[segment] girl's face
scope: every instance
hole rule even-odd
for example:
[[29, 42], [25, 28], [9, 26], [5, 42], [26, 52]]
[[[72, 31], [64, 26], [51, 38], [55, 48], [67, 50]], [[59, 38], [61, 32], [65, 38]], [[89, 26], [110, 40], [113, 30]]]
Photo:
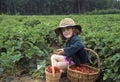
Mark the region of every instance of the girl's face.
[[62, 32], [63, 36], [67, 39], [71, 38], [73, 35], [73, 29], [71, 27], [68, 27], [60, 29], [62, 30]]

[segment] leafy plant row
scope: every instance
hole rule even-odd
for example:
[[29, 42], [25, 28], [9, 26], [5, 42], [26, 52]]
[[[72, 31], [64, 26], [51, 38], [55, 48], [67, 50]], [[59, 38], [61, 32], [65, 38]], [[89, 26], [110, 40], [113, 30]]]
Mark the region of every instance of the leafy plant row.
[[120, 75], [119, 77], [120, 69], [119, 63], [120, 61], [120, 38], [119, 40], [120, 31], [119, 33], [120, 27], [120, 22], [119, 15], [118, 14], [114, 15], [110, 14], [112, 15], [67, 15], [47, 16], [10, 16], [6, 15], [0, 16], [0, 73], [4, 73], [8, 76], [13, 76], [19, 75], [25, 72], [32, 74], [33, 77], [38, 77], [36, 78], [44, 77], [44, 69], [47, 63], [47, 57], [49, 57], [52, 51], [52, 49], [64, 46], [62, 42], [58, 39], [54, 33], [53, 29], [55, 29], [59, 24], [59, 22], [62, 18], [69, 17], [73, 18], [76, 22], [82, 26], [82, 30], [83, 30], [80, 36], [83, 40], [86, 46], [86, 47], [90, 48], [94, 50], [99, 54], [101, 63], [101, 73], [99, 82], [119, 82], [120, 80]]

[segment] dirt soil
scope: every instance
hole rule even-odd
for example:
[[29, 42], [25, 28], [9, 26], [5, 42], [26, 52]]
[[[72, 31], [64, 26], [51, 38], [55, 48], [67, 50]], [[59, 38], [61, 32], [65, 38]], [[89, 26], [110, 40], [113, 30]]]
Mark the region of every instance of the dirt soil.
[[[46, 82], [45, 79], [34, 79], [29, 76], [25, 76], [21, 77], [17, 77], [10, 82]], [[69, 81], [68, 80], [66, 76], [64, 77], [62, 77], [59, 82], [71, 82]]]

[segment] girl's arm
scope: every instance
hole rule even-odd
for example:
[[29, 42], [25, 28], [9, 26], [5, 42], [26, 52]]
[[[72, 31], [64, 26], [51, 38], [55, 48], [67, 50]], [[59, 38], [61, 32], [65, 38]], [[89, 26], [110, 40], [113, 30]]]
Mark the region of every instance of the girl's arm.
[[65, 55], [69, 56], [73, 55], [78, 51], [81, 49], [83, 49], [85, 47], [83, 43], [79, 41], [76, 41], [75, 43], [68, 47], [65, 47], [64, 49]]

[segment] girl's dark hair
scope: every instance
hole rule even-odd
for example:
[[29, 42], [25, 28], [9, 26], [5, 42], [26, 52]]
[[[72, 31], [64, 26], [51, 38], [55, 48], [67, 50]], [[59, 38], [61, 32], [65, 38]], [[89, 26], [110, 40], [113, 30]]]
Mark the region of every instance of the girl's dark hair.
[[81, 33], [80, 32], [78, 29], [74, 28], [73, 29], [73, 35], [77, 35]]
[[[76, 35], [80, 34], [80, 31], [77, 29], [73, 27], [72, 26], [73, 32], [73, 36]], [[63, 39], [61, 40], [66, 40], [66, 39], [62, 33], [62, 31], [60, 29], [59, 38]]]

